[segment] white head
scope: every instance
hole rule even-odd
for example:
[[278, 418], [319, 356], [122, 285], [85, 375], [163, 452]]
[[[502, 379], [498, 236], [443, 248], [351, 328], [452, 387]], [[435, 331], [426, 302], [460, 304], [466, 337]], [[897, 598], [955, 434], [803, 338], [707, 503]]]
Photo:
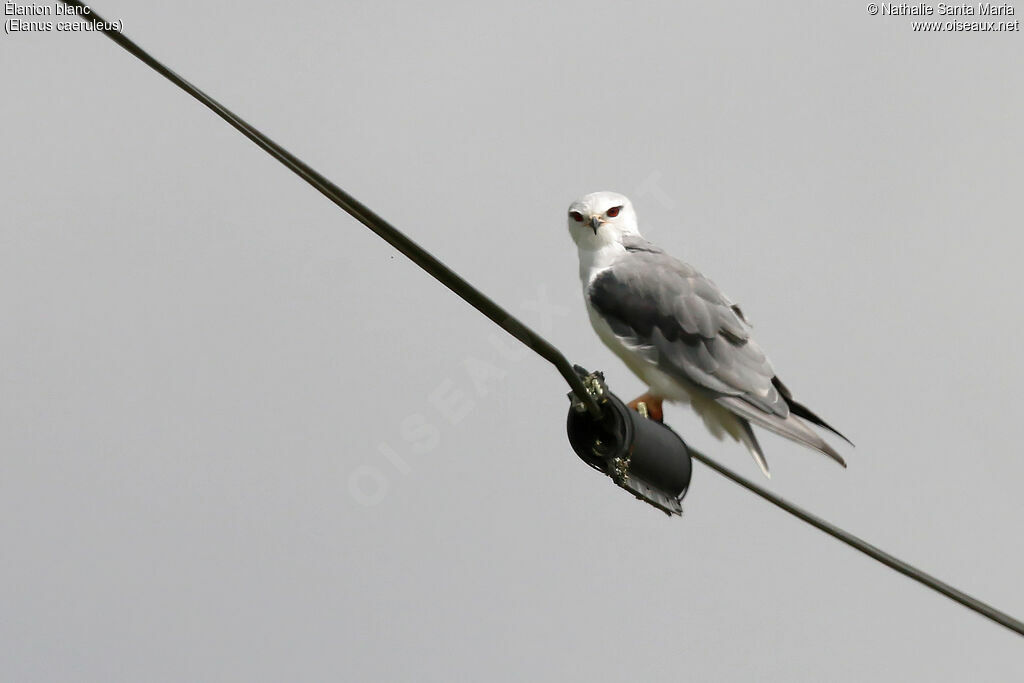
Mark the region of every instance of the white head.
[[571, 236], [581, 250], [597, 250], [612, 244], [621, 244], [623, 237], [628, 235], [639, 236], [637, 217], [630, 200], [621, 194], [610, 192], [596, 192], [582, 196], [571, 204], [568, 211], [568, 227]]

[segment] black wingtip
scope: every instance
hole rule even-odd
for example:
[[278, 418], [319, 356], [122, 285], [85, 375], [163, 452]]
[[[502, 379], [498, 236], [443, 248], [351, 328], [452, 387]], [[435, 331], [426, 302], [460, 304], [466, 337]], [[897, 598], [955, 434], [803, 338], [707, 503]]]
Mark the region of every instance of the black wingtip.
[[805, 406], [793, 400], [788, 400], [791, 412], [796, 415], [812, 423], [829, 431], [842, 439], [851, 446], [855, 448], [855, 444], [843, 434], [826, 422]]
[[[772, 383], [784, 398], [788, 404], [790, 409], [793, 414], [829, 431], [842, 439], [851, 446], [855, 448], [855, 444], [848, 438], [821, 418], [807, 407], [793, 399], [792, 394], [777, 376], [773, 378]], [[845, 467], [845, 462], [839, 461]]]

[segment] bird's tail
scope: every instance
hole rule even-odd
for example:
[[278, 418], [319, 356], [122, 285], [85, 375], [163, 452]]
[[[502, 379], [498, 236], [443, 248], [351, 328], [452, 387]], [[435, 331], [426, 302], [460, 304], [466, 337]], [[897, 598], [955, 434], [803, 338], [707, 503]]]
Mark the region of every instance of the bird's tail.
[[766, 458], [748, 420], [742, 417], [718, 400], [698, 394], [690, 397], [692, 407], [702, 419], [705, 425], [712, 435], [719, 439], [723, 439], [727, 435], [744, 444], [765, 476], [770, 480], [771, 476]]
[[820, 452], [828, 456], [845, 468], [846, 464], [844, 459], [819, 435], [808, 427], [796, 414], [790, 413], [787, 417], [783, 418], [777, 415], [766, 413], [754, 407], [737, 397], [723, 396], [715, 399], [721, 405], [738, 416], [776, 433]]
[[771, 478], [766, 458], [748, 420], [738, 417], [737, 420], [743, 430], [740, 439], [746, 446], [763, 473], [767, 478]]

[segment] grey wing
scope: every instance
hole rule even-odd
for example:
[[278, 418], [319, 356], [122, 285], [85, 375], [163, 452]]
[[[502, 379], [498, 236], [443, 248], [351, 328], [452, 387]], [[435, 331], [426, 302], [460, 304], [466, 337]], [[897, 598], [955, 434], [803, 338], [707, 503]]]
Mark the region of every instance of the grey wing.
[[717, 396], [737, 396], [764, 412], [786, 417], [789, 413], [788, 405], [772, 382], [775, 373], [768, 359], [751, 335], [751, 328], [740, 311], [715, 284], [690, 266], [681, 262], [648, 243], [632, 242], [628, 253], [592, 281], [588, 294], [592, 306], [609, 324], [616, 335], [670, 375], [681, 375]]
[[627, 254], [596, 278], [587, 291], [590, 302], [619, 338], [669, 375], [684, 377], [705, 390], [719, 403], [739, 416], [818, 450], [842, 462], [838, 454], [791, 412], [786, 396], [780, 393], [770, 361], [751, 335], [751, 328], [740, 309], [710, 280], [692, 268], [645, 241], [635, 239], [626, 244]]

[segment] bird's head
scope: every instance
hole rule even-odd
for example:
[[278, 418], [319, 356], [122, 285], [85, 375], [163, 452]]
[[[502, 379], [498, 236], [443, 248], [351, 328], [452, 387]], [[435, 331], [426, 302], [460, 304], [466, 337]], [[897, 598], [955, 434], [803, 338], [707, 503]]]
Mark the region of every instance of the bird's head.
[[567, 221], [570, 234], [580, 249], [596, 250], [613, 243], [621, 243], [623, 238], [628, 235], [639, 235], [635, 211], [629, 199], [621, 194], [606, 191], [587, 194], [574, 201], [569, 207]]

